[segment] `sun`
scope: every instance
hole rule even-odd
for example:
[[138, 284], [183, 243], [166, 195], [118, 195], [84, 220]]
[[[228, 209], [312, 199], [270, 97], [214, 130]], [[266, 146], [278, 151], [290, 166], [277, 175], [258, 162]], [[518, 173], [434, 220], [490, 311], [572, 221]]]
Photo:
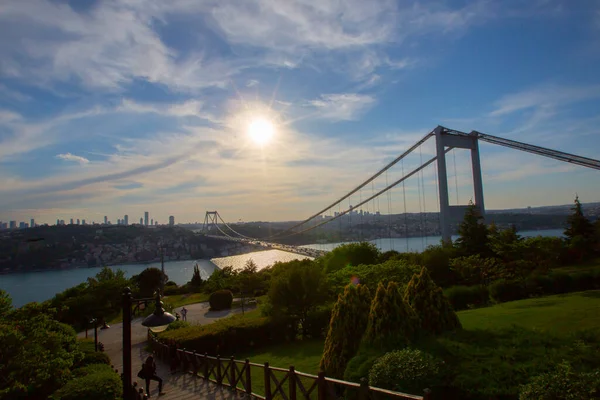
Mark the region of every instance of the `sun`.
[[258, 117], [251, 120], [248, 126], [248, 134], [255, 143], [259, 145], [264, 145], [270, 142], [275, 132], [275, 128], [273, 123], [267, 119], [263, 117]]

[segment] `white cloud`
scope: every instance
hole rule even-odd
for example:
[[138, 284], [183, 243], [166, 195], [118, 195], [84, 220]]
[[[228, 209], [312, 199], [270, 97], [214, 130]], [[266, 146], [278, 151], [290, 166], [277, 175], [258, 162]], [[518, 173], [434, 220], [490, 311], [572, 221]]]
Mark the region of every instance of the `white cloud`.
[[81, 156], [74, 155], [70, 153], [63, 153], [65, 154], [60, 154], [56, 155], [56, 158], [67, 161], [76, 162], [80, 164], [88, 164], [89, 160]]
[[246, 84], [246, 87], [254, 87], [258, 85], [259, 83], [259, 81], [258, 80], [250, 79], [252, 80], [248, 80]]
[[220, 122], [218, 118], [204, 109], [204, 102], [197, 100], [188, 100], [183, 102], [162, 104], [156, 103], [142, 103], [129, 99], [123, 99], [122, 103], [116, 108], [116, 112], [149, 113], [153, 113], [166, 116], [179, 117], [196, 117], [217, 123]]
[[18, 121], [22, 119], [21, 115], [15, 112], [7, 110], [0, 109], [0, 124]]
[[558, 105], [565, 105], [591, 99], [600, 98], [600, 85], [578, 86], [568, 86], [548, 85], [508, 95], [503, 97], [495, 103], [495, 110], [490, 113], [491, 116], [500, 116], [509, 114], [518, 111], [536, 107], [552, 107]]
[[341, 93], [339, 94], [325, 94], [316, 99], [309, 102], [311, 106], [317, 109], [318, 116], [322, 118], [334, 120], [358, 120], [367, 109], [374, 105], [375, 99], [369, 95], [354, 93]]

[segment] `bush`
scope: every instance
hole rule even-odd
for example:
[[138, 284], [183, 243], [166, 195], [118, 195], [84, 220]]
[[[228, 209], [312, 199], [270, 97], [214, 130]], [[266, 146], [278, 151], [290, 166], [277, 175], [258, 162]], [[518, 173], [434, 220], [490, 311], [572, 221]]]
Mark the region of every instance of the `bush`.
[[106, 353], [102, 352], [97, 352], [93, 351], [91, 352], [84, 352], [84, 356], [82, 360], [76, 366], [81, 367], [93, 364], [103, 364], [110, 365], [111, 361], [109, 357]]
[[369, 373], [375, 361], [381, 357], [384, 353], [383, 351], [364, 345], [362, 345], [358, 352], [348, 363], [345, 370], [343, 379], [347, 381], [359, 383], [364, 378], [368, 379]]
[[119, 376], [113, 370], [103, 370], [104, 368], [90, 366], [88, 370], [89, 374], [74, 379], [66, 383], [67, 384], [53, 394], [53, 400], [79, 400], [83, 399], [90, 400], [115, 400], [120, 398], [122, 394], [122, 382]]
[[571, 291], [572, 281], [572, 277], [565, 273], [559, 272], [557, 273], [552, 273], [551, 277], [553, 284], [553, 294], [560, 294], [567, 293]]
[[519, 398], [521, 400], [585, 400], [598, 399], [600, 396], [600, 369], [590, 373], [579, 373], [572, 370], [569, 364], [563, 363], [557, 367], [555, 371], [547, 373], [534, 377], [531, 382], [521, 387]]
[[340, 245], [324, 256], [324, 265], [327, 273], [331, 273], [339, 270], [349, 265], [353, 265], [354, 266], [362, 264], [368, 265], [377, 263], [380, 253], [377, 247], [371, 243], [367, 242]]
[[454, 310], [462, 310], [487, 305], [490, 301], [490, 295], [487, 287], [477, 285], [479, 286], [454, 286], [445, 290], [444, 289], [444, 294], [448, 299]]
[[415, 349], [405, 349], [388, 353], [375, 361], [369, 373], [369, 385], [401, 392], [417, 394], [422, 394], [424, 389], [439, 386], [443, 383], [442, 374], [442, 367], [443, 361], [436, 359], [431, 355]]
[[390, 260], [380, 264], [369, 265], [347, 266], [327, 276], [331, 288], [334, 293], [341, 293], [354, 277], [358, 278], [359, 283], [375, 289], [380, 282], [386, 285], [390, 282], [395, 282], [402, 287], [408, 283], [414, 274], [420, 271], [421, 267], [403, 260]]
[[490, 295], [493, 300], [499, 303], [510, 301], [518, 300], [526, 297], [524, 291], [524, 287], [523, 282], [518, 281], [501, 279], [495, 282], [490, 285], [489, 290]]
[[114, 371], [110, 365], [103, 363], [101, 364], [90, 364], [80, 368], [73, 370], [73, 376], [77, 378], [97, 373], [111, 372], [114, 373]]
[[289, 319], [277, 319], [269, 317], [250, 318], [239, 315], [217, 321], [211, 324], [200, 326], [192, 326], [174, 330], [165, 331], [159, 335], [160, 339], [176, 341], [180, 347], [211, 355], [229, 356], [250, 351], [254, 349], [274, 344], [282, 343], [294, 339], [293, 324]]
[[304, 330], [307, 336], [311, 338], [323, 338], [327, 335], [327, 331], [331, 317], [332, 311], [331, 306], [324, 306], [308, 314], [306, 319], [304, 322]]
[[212, 293], [209, 298], [210, 310], [213, 311], [217, 311], [221, 310], [230, 309], [232, 305], [233, 299], [233, 293], [229, 290], [219, 290]]
[[186, 321], [178, 320], [168, 325], [167, 330], [168, 331], [176, 330], [178, 329], [190, 327], [191, 325], [190, 323]]

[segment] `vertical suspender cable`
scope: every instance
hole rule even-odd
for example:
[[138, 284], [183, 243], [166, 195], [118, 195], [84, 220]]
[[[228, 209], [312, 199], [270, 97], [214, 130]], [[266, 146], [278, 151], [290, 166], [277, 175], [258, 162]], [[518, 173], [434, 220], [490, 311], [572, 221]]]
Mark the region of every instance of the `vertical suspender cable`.
[[[424, 173], [422, 169], [419, 174], [421, 175], [420, 179], [422, 187], [423, 203], [424, 220], [425, 230], [425, 238], [424, 238], [426, 247], [428, 245], [427, 226], [427, 218], [426, 199], [425, 188]], [[421, 165], [423, 164], [422, 155], [422, 146], [419, 147], [420, 155], [420, 161]]]
[[[391, 234], [391, 230], [392, 210], [392, 205], [391, 201], [392, 197], [392, 189], [390, 188], [391, 189], [387, 191], [388, 213], [388, 234], [390, 245], [390, 250], [394, 250], [394, 246], [393, 241]], [[389, 186], [388, 184], [388, 180], [387, 171], [386, 173], [386, 187]]]
[[417, 186], [418, 190], [419, 206], [419, 213], [418, 217], [419, 223], [419, 235], [421, 239], [421, 243], [422, 243], [421, 247], [423, 250], [425, 246], [424, 242], [423, 231], [423, 216], [422, 212], [421, 195], [421, 186], [420, 177], [418, 173], [417, 175]]
[[[406, 251], [409, 252], [409, 247], [408, 226], [407, 211], [406, 202], [405, 183], [403, 180], [402, 184], [403, 188], [403, 194], [404, 214], [404, 220], [406, 244]], [[402, 175], [404, 178], [404, 164], [403, 159], [401, 163], [402, 169]]]
[[436, 180], [435, 183], [436, 193], [438, 216], [438, 231], [441, 231], [441, 210], [439, 196], [439, 187], [438, 189], [439, 182], [439, 178], [438, 174], [437, 163], [434, 163], [435, 176]]
[[453, 149], [453, 153], [454, 173], [455, 183], [456, 197], [457, 205], [461, 204], [459, 202], [458, 183], [457, 171], [456, 164], [456, 149]]
[[[360, 214], [360, 240], [362, 243], [363, 239], [363, 224], [364, 226], [363, 218], [363, 214], [362, 205], [359, 212]], [[362, 189], [360, 189], [359, 194], [359, 200], [361, 204], [362, 202]]]

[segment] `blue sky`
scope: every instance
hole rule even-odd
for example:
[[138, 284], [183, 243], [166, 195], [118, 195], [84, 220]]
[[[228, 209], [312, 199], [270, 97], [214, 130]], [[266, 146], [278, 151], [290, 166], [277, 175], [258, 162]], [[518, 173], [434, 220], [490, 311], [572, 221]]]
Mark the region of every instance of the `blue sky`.
[[[407, 1], [213, 0], [29, 1], [9, 0], [0, 3], [0, 221], [37, 219], [40, 223], [72, 218], [100, 221], [105, 214], [113, 221], [125, 214], [135, 221], [146, 211], [163, 223], [173, 214], [178, 222], [203, 220], [205, 210], [217, 209], [230, 221], [301, 219], [348, 191], [437, 125], [467, 131], [476, 130], [595, 158], [600, 154], [600, 1]], [[486, 206], [493, 209], [569, 203], [577, 192], [584, 202], [600, 201], [600, 173], [487, 145], [481, 146]], [[385, 212], [436, 210], [435, 168], [430, 168], [393, 191], [389, 207], [385, 198], [364, 207]], [[464, 204], [473, 196], [467, 153], [458, 151], [447, 156], [451, 202]], [[271, 141], [259, 145], [248, 135], [248, 127], [256, 118], [270, 121], [275, 130]], [[404, 164], [406, 170], [432, 155], [433, 144], [429, 143]], [[386, 184], [384, 175], [372, 187], [348, 200], [352, 204]], [[401, 164], [387, 175], [388, 182], [401, 175]]]

